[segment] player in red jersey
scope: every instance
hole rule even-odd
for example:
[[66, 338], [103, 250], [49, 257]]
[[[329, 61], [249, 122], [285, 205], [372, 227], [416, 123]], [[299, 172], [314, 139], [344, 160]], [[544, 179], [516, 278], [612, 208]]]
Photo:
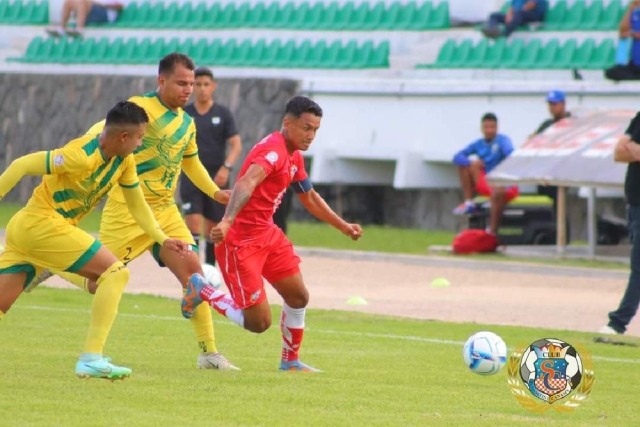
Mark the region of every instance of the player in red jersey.
[[282, 333], [282, 349], [281, 370], [314, 372], [319, 371], [301, 362], [298, 356], [305, 325], [305, 309], [310, 298], [299, 268], [300, 260], [291, 243], [273, 221], [273, 215], [290, 184], [307, 210], [319, 219], [333, 226], [352, 239], [357, 240], [363, 235], [359, 224], [349, 224], [337, 215], [313, 188], [305, 169], [301, 151], [308, 150], [320, 126], [322, 111], [318, 104], [305, 96], [296, 96], [287, 103], [281, 131], [275, 132], [265, 138], [250, 151], [240, 171], [223, 220], [211, 230], [210, 239], [216, 243], [216, 258], [231, 296], [228, 296], [209, 285], [198, 275], [193, 275], [187, 285], [187, 292], [182, 301], [183, 317], [190, 318], [197, 306], [203, 301], [238, 325], [252, 332], [259, 333], [266, 331], [272, 325], [271, 313], [263, 284], [263, 276], [284, 299], [280, 325]]

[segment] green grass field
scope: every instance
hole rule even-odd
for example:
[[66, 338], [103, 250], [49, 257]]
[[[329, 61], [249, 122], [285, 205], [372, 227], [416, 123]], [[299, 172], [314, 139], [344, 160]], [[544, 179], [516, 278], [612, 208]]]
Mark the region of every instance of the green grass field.
[[[243, 370], [239, 373], [195, 370], [197, 351], [190, 323], [180, 317], [178, 301], [158, 297], [125, 295], [105, 353], [117, 362], [131, 366], [135, 374], [127, 381], [79, 380], [73, 374], [73, 367], [83, 344], [89, 317], [90, 297], [79, 291], [42, 288], [31, 294], [23, 295], [2, 322], [0, 336], [0, 426], [16, 426], [205, 426], [521, 426], [530, 425], [573, 426], [637, 426], [637, 384], [640, 380], [640, 349], [589, 343], [589, 335], [574, 332], [422, 321], [335, 311], [310, 310], [307, 319], [308, 330], [302, 352], [302, 359], [327, 371], [318, 375], [277, 372], [280, 346], [277, 324], [263, 335], [252, 335], [225, 321], [215, 324], [219, 349]], [[524, 410], [510, 394], [505, 370], [487, 378], [468, 372], [461, 359], [462, 343], [471, 333], [487, 328], [501, 335], [511, 347], [547, 337], [585, 343], [594, 356], [596, 382], [590, 397], [577, 411], [566, 414], [537, 415]], [[279, 307], [274, 307], [274, 320], [279, 317]]]
[[[289, 237], [295, 245], [303, 247], [318, 247], [331, 249], [369, 251], [421, 255], [427, 255], [428, 246], [439, 245], [451, 245], [455, 234], [451, 232], [374, 226], [364, 226], [364, 238], [356, 242], [346, 238], [336, 230], [326, 224], [314, 223], [301, 223], [291, 222], [289, 226]], [[493, 261], [540, 263], [567, 266], [628, 270], [628, 265], [615, 262], [568, 259], [555, 260], [511, 257], [500, 254], [467, 255], [466, 257]], [[81, 221], [80, 227], [89, 232], [97, 233], [99, 229], [100, 217], [100, 211], [96, 210]], [[0, 228], [4, 228], [12, 216], [21, 206], [3, 203], [0, 207]], [[456, 256], [444, 254], [440, 256]]]

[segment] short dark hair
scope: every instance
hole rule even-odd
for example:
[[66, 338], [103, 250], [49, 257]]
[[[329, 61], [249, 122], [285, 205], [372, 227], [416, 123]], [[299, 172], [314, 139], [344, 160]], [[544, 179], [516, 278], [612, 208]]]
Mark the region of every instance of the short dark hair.
[[149, 118], [146, 112], [143, 108], [132, 102], [128, 101], [120, 101], [111, 108], [107, 114], [105, 124], [105, 126], [132, 125], [138, 125], [149, 122]]
[[172, 74], [177, 64], [180, 64], [190, 70], [195, 70], [195, 65], [192, 59], [188, 56], [184, 54], [176, 52], [174, 52], [165, 56], [160, 60], [158, 70], [158, 74], [167, 75]]
[[199, 77], [206, 76], [212, 79], [213, 80], [215, 80], [213, 73], [209, 68], [203, 67], [197, 67], [195, 71], [195, 78]]
[[492, 121], [496, 123], [498, 122], [497, 116], [493, 113], [488, 112], [490, 113], [485, 113], [482, 117], [481, 122], [490, 121]]
[[322, 117], [323, 112], [320, 106], [315, 102], [309, 98], [305, 96], [296, 96], [287, 102], [285, 110], [285, 114], [291, 115], [298, 118], [305, 113], [310, 113], [315, 115], [318, 117]]

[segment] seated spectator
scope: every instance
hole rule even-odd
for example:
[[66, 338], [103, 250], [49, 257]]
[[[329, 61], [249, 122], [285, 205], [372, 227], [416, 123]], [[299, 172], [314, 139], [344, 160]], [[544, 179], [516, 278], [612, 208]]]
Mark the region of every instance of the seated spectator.
[[[510, 36], [518, 27], [531, 23], [544, 21], [545, 15], [548, 8], [548, 0], [511, 0], [511, 3], [506, 13], [497, 12], [490, 15], [489, 20], [482, 29], [483, 34], [487, 37], [491, 38], [506, 37]], [[504, 23], [504, 29], [500, 26]]]
[[[120, 1], [104, 2], [100, 3], [90, 0], [65, 0], [63, 6], [60, 27], [55, 27], [47, 28], [47, 33], [52, 36], [57, 37], [61, 37], [67, 35], [74, 37], [83, 37], [85, 28], [85, 24], [94, 23], [108, 23], [115, 22], [119, 14], [124, 7], [123, 3]], [[75, 13], [76, 23], [76, 28], [66, 28], [72, 12]]]
[[[563, 119], [571, 116], [571, 114], [566, 108], [566, 97], [563, 91], [553, 90], [547, 94], [547, 98], [546, 98], [551, 116], [550, 118], [542, 122], [535, 132], [529, 137], [532, 137], [541, 133], [554, 124]], [[553, 201], [554, 207], [554, 211], [557, 211], [557, 186], [538, 186], [537, 189], [538, 194], [549, 196]]]
[[[619, 25], [620, 48], [627, 50], [622, 55], [618, 54], [619, 57], [627, 57], [626, 62], [621, 58], [617, 62], [624, 62], [605, 70], [605, 77], [613, 81], [634, 80], [640, 80], [640, 0], [633, 0], [630, 3]], [[629, 51], [629, 44], [626, 40], [631, 38], [631, 45]]]
[[[513, 145], [509, 137], [498, 133], [497, 116], [492, 113], [487, 113], [482, 117], [481, 126], [483, 137], [470, 144], [454, 156], [453, 162], [458, 168], [460, 180], [465, 200], [462, 204], [455, 208], [453, 213], [457, 215], [474, 214], [476, 207], [473, 201], [474, 191], [491, 199], [490, 223], [489, 232], [497, 234], [499, 224], [505, 205], [519, 195], [518, 187], [514, 186], [506, 187], [489, 187], [485, 175], [497, 166], [513, 152]], [[473, 160], [468, 158], [473, 154], [479, 159]]]

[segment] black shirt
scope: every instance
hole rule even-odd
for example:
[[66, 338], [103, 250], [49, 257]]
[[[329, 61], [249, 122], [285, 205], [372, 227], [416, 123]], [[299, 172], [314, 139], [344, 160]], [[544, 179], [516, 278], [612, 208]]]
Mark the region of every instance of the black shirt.
[[194, 104], [189, 104], [183, 108], [194, 120], [196, 128], [196, 141], [198, 148], [199, 158], [206, 169], [213, 173], [223, 165], [226, 157], [226, 141], [230, 138], [238, 134], [233, 116], [228, 108], [215, 102], [206, 114], [201, 115], [197, 112]]
[[[625, 195], [628, 204], [638, 206], [640, 206], [640, 162], [635, 161], [628, 164], [628, 166], [625, 181]], [[638, 113], [631, 122], [625, 133], [626, 135], [630, 136], [633, 143], [640, 143], [640, 113]]]
[[543, 132], [548, 128], [559, 121], [563, 119], [571, 116], [571, 112], [567, 112], [565, 116], [558, 119], [554, 118], [551, 118], [544, 121], [535, 132], [535, 134], [538, 134]]

